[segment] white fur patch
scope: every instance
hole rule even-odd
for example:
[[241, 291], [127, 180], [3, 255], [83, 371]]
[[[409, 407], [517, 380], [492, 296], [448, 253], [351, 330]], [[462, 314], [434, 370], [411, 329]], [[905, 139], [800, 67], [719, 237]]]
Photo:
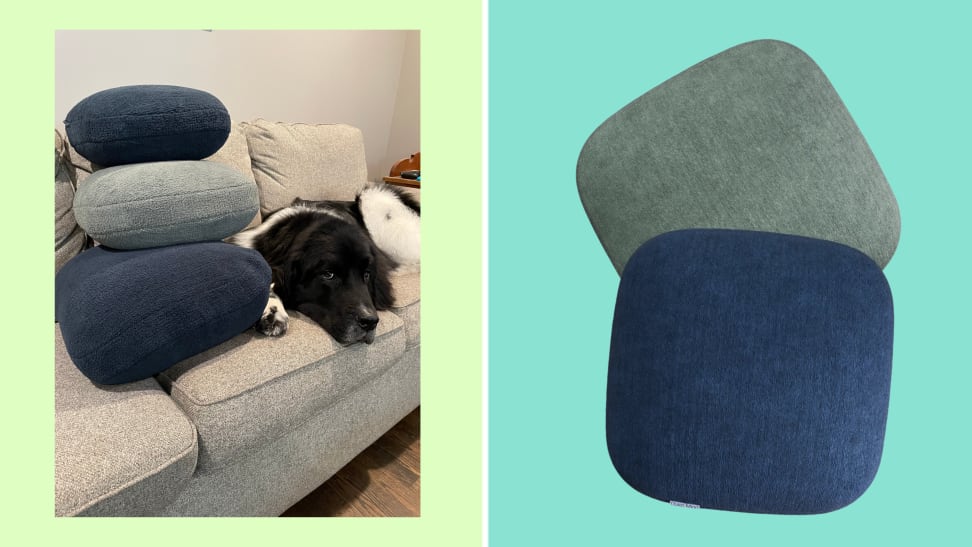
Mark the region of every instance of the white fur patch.
[[274, 284], [271, 283], [268, 301], [259, 321], [254, 325], [257, 330], [268, 336], [281, 336], [286, 332], [289, 321], [289, 316], [286, 311], [282, 302], [273, 290]]
[[420, 216], [401, 201], [394, 192], [380, 185], [371, 185], [360, 192], [359, 206], [363, 220], [375, 244], [399, 264], [398, 272], [420, 271]]
[[249, 248], [253, 248], [253, 243], [256, 238], [270, 230], [272, 227], [286, 219], [294, 216], [301, 212], [307, 211], [318, 214], [324, 214], [332, 216], [336, 218], [344, 218], [338, 213], [322, 208], [310, 207], [303, 205], [295, 205], [278, 210], [269, 217], [260, 225], [252, 229], [237, 234], [226, 239], [227, 242], [243, 247]]

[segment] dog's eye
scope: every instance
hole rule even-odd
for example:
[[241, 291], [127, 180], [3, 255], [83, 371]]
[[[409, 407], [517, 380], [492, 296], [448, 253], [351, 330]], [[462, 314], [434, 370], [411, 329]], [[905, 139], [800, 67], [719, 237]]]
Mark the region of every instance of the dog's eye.
[[366, 281], [366, 282], [370, 280], [371, 276], [370, 272], [366, 272], [368, 271], [364, 272], [364, 281]]
[[322, 273], [320, 277], [325, 280], [330, 280], [334, 278], [334, 273], [329, 271], [326, 271]]

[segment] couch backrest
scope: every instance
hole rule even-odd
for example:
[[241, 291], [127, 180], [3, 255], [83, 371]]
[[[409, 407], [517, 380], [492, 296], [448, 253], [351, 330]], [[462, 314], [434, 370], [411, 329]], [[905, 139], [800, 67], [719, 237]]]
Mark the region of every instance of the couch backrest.
[[312, 200], [352, 200], [356, 194], [367, 182], [367, 167], [363, 137], [358, 128], [342, 124], [315, 125], [298, 123], [278, 123], [259, 119], [240, 124], [245, 135], [254, 178], [260, 190], [261, 212], [265, 214], [288, 205], [297, 197]]

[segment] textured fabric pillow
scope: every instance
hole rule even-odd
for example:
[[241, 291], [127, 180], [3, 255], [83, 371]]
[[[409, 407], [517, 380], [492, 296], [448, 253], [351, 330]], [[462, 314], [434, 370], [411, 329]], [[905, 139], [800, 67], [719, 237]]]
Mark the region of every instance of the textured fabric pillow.
[[82, 156], [104, 167], [132, 163], [177, 160], [199, 160], [216, 152], [226, 140], [230, 130], [230, 117], [224, 105], [216, 97], [204, 91], [171, 85], [137, 85], [114, 88], [98, 92], [82, 100], [69, 111], [64, 122], [68, 137], [72, 145]]
[[310, 200], [353, 200], [355, 195], [367, 183], [367, 169], [363, 137], [359, 129], [344, 124], [321, 125], [277, 123], [261, 120], [242, 123], [252, 161], [254, 177], [260, 190], [261, 214], [265, 215], [288, 205], [297, 197]]
[[224, 243], [210, 242], [122, 252], [99, 246], [84, 252], [65, 264], [55, 278], [55, 319], [59, 322], [66, 349], [79, 370], [95, 383], [114, 384], [135, 381], [149, 377], [188, 357], [212, 347], [246, 330], [260, 317], [268, 298], [271, 270], [258, 252]]
[[122, 249], [135, 249], [191, 242], [220, 240], [241, 230], [253, 219], [259, 208], [258, 193], [254, 182], [231, 168], [215, 162], [201, 161], [180, 161], [136, 164], [103, 169], [91, 174], [79, 187], [73, 205], [78, 224], [94, 239], [107, 246]]
[[610, 456], [619, 474], [636, 489], [658, 500], [707, 508], [763, 513], [801, 514], [820, 513], [838, 509], [857, 499], [872, 482], [881, 458], [889, 398], [894, 314], [889, 287], [879, 267], [869, 257], [845, 245], [796, 236], [728, 230], [690, 230], [667, 233], [645, 243], [632, 257], [624, 271], [617, 298], [609, 363], [606, 432]]
[[[205, 160], [224, 164], [243, 174], [248, 180], [252, 181], [256, 188], [252, 168], [252, 164], [246, 139], [241, 124], [234, 124], [225, 143], [217, 152]], [[258, 210], [246, 228], [254, 227], [260, 224], [262, 219]]]
[[896, 200], [866, 141], [828, 79], [805, 53], [786, 43], [766, 40], [742, 44], [701, 62], [644, 94], [607, 119], [590, 137], [581, 151], [577, 166], [577, 182], [582, 202], [601, 242], [619, 273], [638, 246], [658, 234], [684, 228], [731, 228], [796, 234], [844, 243], [866, 253], [883, 268], [892, 259], [900, 234], [900, 218]]
[[84, 247], [86, 240], [85, 235], [77, 223], [72, 209], [75, 193], [63, 156], [64, 146], [59, 134], [55, 131], [55, 273], [59, 270], [66, 262], [78, 254]]

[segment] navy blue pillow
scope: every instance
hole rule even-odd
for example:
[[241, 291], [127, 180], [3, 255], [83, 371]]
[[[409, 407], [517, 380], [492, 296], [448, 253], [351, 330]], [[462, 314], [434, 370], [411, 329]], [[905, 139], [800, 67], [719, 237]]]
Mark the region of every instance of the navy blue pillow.
[[92, 381], [102, 384], [117, 384], [148, 378], [193, 355], [219, 344], [244, 331], [259, 319], [267, 301], [271, 276], [269, 267], [258, 252], [220, 242], [206, 242], [138, 250], [124, 251], [95, 247], [73, 258], [58, 272], [55, 282], [55, 319], [59, 322], [66, 349], [77, 367]]
[[70, 143], [81, 155], [96, 164], [106, 166], [146, 162], [180, 160], [199, 160], [207, 157], [219, 150], [228, 138], [231, 123], [228, 111], [218, 99], [205, 91], [171, 85], [137, 85], [114, 88], [98, 92], [82, 100], [70, 110], [64, 122]]
[[608, 449], [615, 467], [624, 480], [645, 495], [678, 505], [760, 513], [805, 514], [828, 512], [849, 504], [864, 492], [876, 474], [882, 451], [889, 397], [892, 354], [893, 316], [891, 293], [880, 268], [862, 252], [840, 244], [797, 236], [730, 230], [686, 230], [662, 234], [641, 245], [624, 269], [616, 304], [609, 364], [606, 427]]

